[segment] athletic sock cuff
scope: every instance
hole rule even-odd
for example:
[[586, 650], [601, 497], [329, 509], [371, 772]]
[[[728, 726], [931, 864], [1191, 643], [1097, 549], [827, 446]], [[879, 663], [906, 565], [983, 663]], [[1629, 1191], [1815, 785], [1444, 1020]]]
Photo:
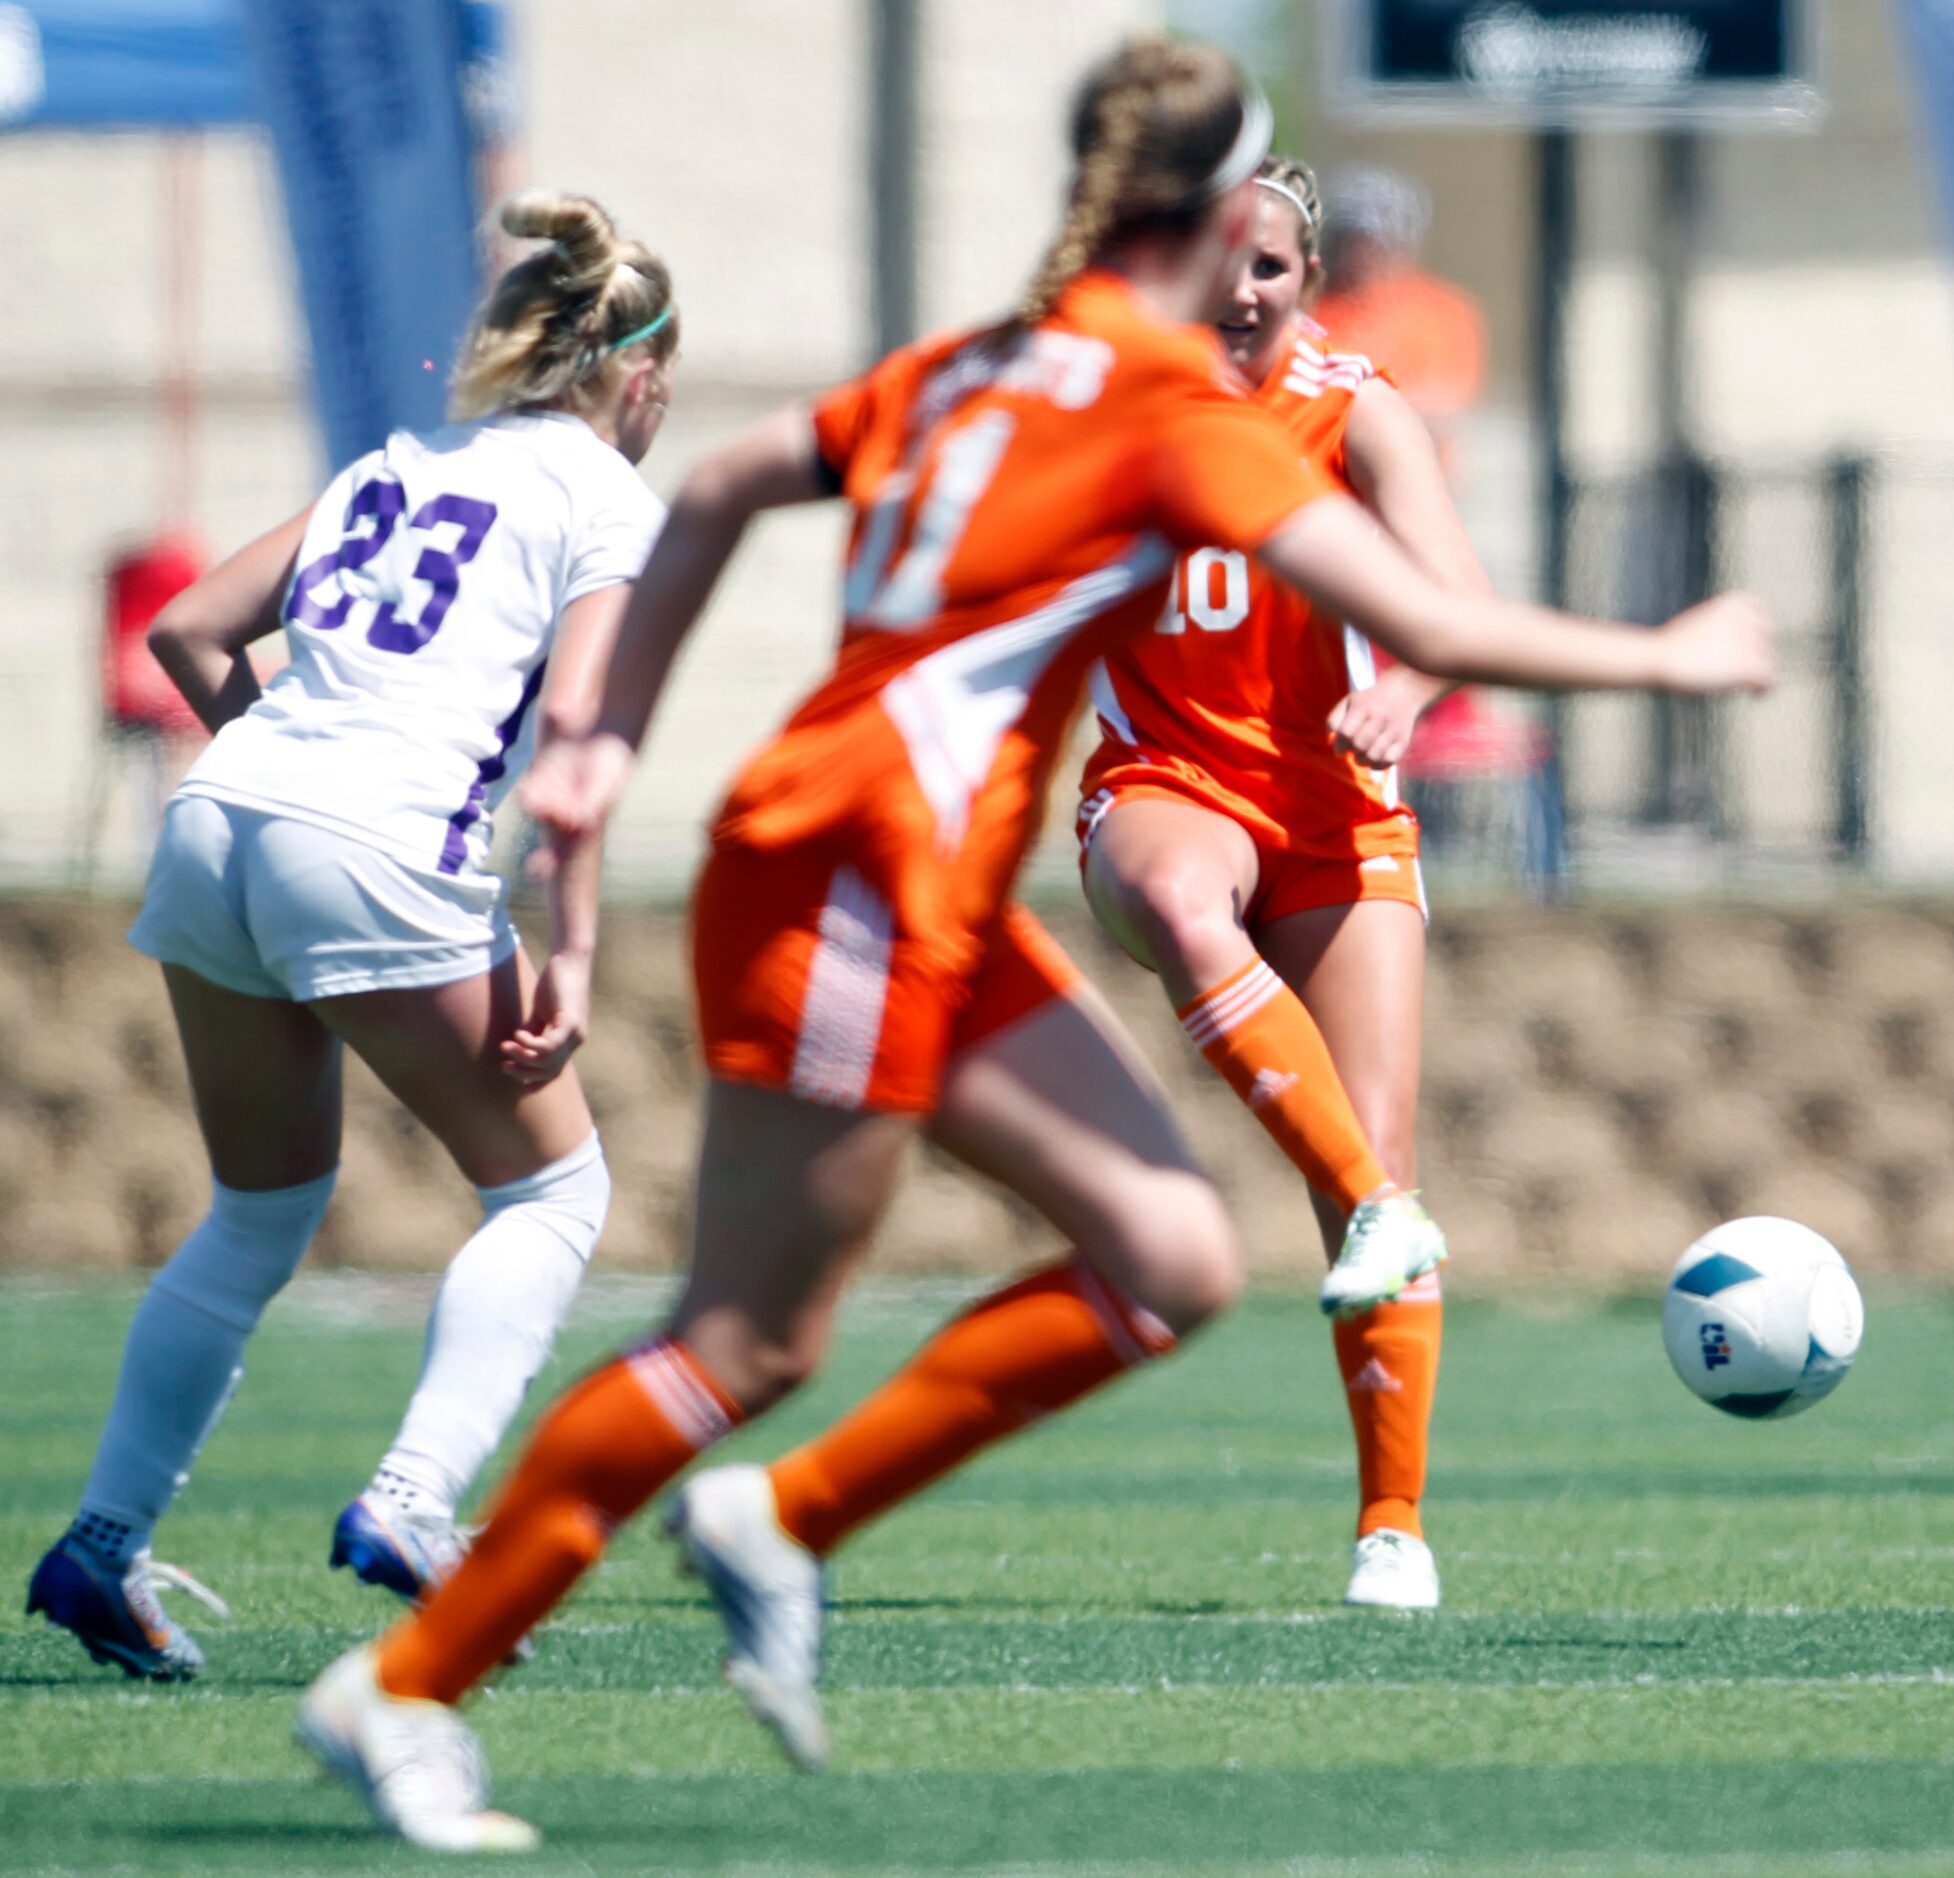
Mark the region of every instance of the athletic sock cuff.
[[247, 1216], [258, 1222], [283, 1218], [303, 1219], [310, 1216], [314, 1224], [323, 1213], [334, 1189], [339, 1169], [336, 1165], [314, 1180], [288, 1187], [246, 1190], [232, 1187], [212, 1178], [212, 1210], [226, 1216]]
[[528, 1176], [494, 1186], [478, 1186], [475, 1190], [484, 1208], [493, 1210], [546, 1196], [556, 1186], [603, 1159], [601, 1136], [594, 1130], [578, 1147]]
[[697, 1357], [678, 1339], [661, 1336], [624, 1357], [626, 1367], [673, 1430], [697, 1454], [723, 1438], [745, 1419], [742, 1409]]
[[1186, 1032], [1197, 1048], [1208, 1049], [1285, 989], [1283, 982], [1264, 959], [1257, 957], [1231, 976], [1187, 1004], [1177, 1014]]

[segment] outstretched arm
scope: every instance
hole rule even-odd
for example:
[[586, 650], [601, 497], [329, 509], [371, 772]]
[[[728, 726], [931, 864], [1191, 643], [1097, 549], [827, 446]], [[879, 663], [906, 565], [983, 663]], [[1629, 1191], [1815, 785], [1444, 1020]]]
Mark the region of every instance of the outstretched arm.
[[[587, 734], [547, 740], [519, 791], [520, 804], [547, 834], [556, 856], [602, 827], [623, 793], [644, 735], [683, 642], [708, 600], [753, 516], [767, 509], [821, 499], [834, 493], [805, 407], [794, 407], [772, 414], [695, 465], [681, 488], [625, 611], [605, 678], [594, 724]], [[541, 856], [543, 874], [552, 871], [550, 858]]]
[[[520, 1024], [500, 1045], [504, 1070], [523, 1084], [542, 1084], [559, 1074], [588, 1035], [602, 849], [601, 834], [582, 842], [574, 857], [554, 872], [550, 888], [551, 948]], [[539, 741], [544, 745], [587, 736], [598, 714], [605, 675], [633, 588], [622, 582], [585, 594], [562, 612], [550, 649], [548, 671], [539, 703]]]
[[761, 511], [827, 498], [835, 492], [818, 455], [809, 412], [799, 405], [771, 414], [696, 465], [685, 480], [633, 595], [608, 671], [596, 730], [639, 746], [681, 644], [705, 606], [751, 519]]
[[1774, 670], [1773, 623], [1754, 596], [1724, 594], [1689, 609], [1656, 630], [1606, 624], [1481, 593], [1450, 592], [1414, 563], [1353, 499], [1327, 495], [1305, 506], [1262, 545], [1259, 556], [1272, 573], [1353, 624], [1397, 659], [1438, 677], [1552, 689], [1667, 689], [1690, 693], [1769, 688]]
[[260, 685], [244, 649], [279, 626], [280, 607], [311, 512], [309, 508], [240, 549], [166, 604], [149, 629], [146, 643], [196, 715], [212, 733], [247, 710], [260, 694]]
[[1352, 489], [1415, 563], [1442, 585], [1464, 592], [1490, 593], [1492, 588], [1459, 514], [1429, 430], [1401, 393], [1383, 379], [1366, 380], [1354, 397], [1344, 433], [1344, 463]]
[[[1373, 377], [1355, 394], [1344, 432], [1344, 466], [1353, 489], [1411, 559], [1441, 585], [1459, 592], [1488, 593], [1492, 589], [1455, 505], [1435, 444], [1424, 422], [1389, 381]], [[1339, 746], [1373, 767], [1388, 768], [1404, 758], [1420, 715], [1455, 686], [1449, 681], [1398, 663], [1367, 687], [1352, 691], [1335, 706], [1328, 721]]]

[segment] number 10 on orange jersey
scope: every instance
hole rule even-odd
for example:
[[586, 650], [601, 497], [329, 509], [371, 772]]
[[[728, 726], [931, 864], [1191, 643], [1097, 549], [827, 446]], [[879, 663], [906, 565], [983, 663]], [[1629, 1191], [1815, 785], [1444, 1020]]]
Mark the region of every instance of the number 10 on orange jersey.
[[1218, 633], [1234, 630], [1247, 616], [1251, 605], [1247, 558], [1242, 552], [1203, 546], [1176, 563], [1165, 609], [1155, 628], [1165, 634], [1184, 634], [1190, 617], [1199, 630]]

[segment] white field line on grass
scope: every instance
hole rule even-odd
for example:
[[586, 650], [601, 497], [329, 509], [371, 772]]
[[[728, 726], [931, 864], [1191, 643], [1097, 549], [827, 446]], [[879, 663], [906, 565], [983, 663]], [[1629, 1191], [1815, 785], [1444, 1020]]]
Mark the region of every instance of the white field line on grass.
[[[1400, 1614], [1396, 1620], [1410, 1628], [1426, 1622], [1449, 1629], [1484, 1629], [1528, 1620], [1570, 1625], [1586, 1622], [1640, 1624], [1655, 1628], [1699, 1619], [1742, 1617], [1808, 1620], [1863, 1617], [1872, 1614], [1954, 1619], [1954, 1605], [1817, 1607], [1780, 1605], [1710, 1604], [1682, 1609], [1542, 1609]], [[1227, 1612], [1132, 1611], [1111, 1608], [1061, 1611], [1043, 1615], [1028, 1611], [978, 1612], [933, 1620], [968, 1629], [1013, 1628], [1036, 1623], [1061, 1630], [1077, 1625], [1178, 1626], [1192, 1628], [1286, 1628], [1341, 1624], [1354, 1629], [1391, 1624], [1394, 1620], [1337, 1608]], [[700, 1621], [709, 1611], [703, 1602], [639, 1621], [546, 1625], [543, 1635], [594, 1637], [638, 1634], [664, 1623]], [[228, 1634], [258, 1631], [336, 1639], [345, 1634], [345, 1626], [240, 1622]], [[830, 1616], [844, 1624], [877, 1621], [905, 1627], [923, 1621], [914, 1613], [874, 1619], [867, 1612], [854, 1612], [845, 1596], [831, 1603]], [[251, 1562], [226, 1569], [225, 1578], [289, 1575], [290, 1568]], [[1568, 1647], [1582, 1647], [1577, 1638]]]
[[[1665, 1878], [1665, 1874], [1682, 1873], [1698, 1878], [1786, 1878], [1785, 1854], [1624, 1854], [1557, 1852], [1537, 1857], [1519, 1855], [1494, 1862], [1440, 1855], [1297, 1856], [1280, 1860], [1191, 1866], [1178, 1859], [1170, 1866], [1150, 1861], [1039, 1863], [984, 1868], [969, 1878], [1130, 1878], [1130, 1874], [1173, 1871], [1177, 1878], [1513, 1878], [1514, 1873], [1601, 1874], [1603, 1878]], [[1859, 1878], [1863, 1874], [1905, 1878], [1943, 1871], [1942, 1861], [1954, 1859], [1954, 1842], [1897, 1855], [1890, 1853], [1799, 1853], [1796, 1868], [1800, 1878]], [[859, 1870], [797, 1864], [793, 1866], [748, 1864], [728, 1868], [730, 1878], [792, 1870], [801, 1878], [824, 1878], [824, 1873]], [[884, 1878], [915, 1878], [914, 1874], [890, 1872]]]
[[[1535, 1858], [1521, 1855], [1494, 1862], [1441, 1855], [1298, 1856], [1275, 1861], [1190, 1867], [1177, 1859], [1172, 1868], [1151, 1862], [1026, 1864], [986, 1868], [970, 1878], [1124, 1878], [1135, 1872], [1173, 1871], [1190, 1878], [1302, 1878], [1511, 1878], [1515, 1872], [1566, 1874], [1599, 1873], [1608, 1878], [1659, 1878], [1678, 1871], [1694, 1878], [1786, 1878], [1785, 1854], [1626, 1854], [1557, 1852]], [[1801, 1878], [1858, 1878], [1862, 1874], [1902, 1874], [1902, 1878], [1941, 1869], [1940, 1861], [1954, 1858], [1954, 1843], [1905, 1853], [1800, 1853], [1796, 1869]], [[786, 1866], [744, 1865], [728, 1868], [731, 1875], [786, 1871]], [[790, 1869], [811, 1878], [844, 1868], [796, 1865]], [[913, 1878], [893, 1871], [884, 1878]]]
[[[993, 1695], [1044, 1698], [1134, 1697], [1155, 1694], [1222, 1697], [1289, 1693], [1315, 1695], [1361, 1692], [1366, 1695], [1501, 1695], [1507, 1693], [1621, 1693], [1657, 1690], [1838, 1691], [1954, 1687], [1954, 1669], [1935, 1668], [1913, 1672], [1849, 1672], [1834, 1676], [1662, 1676], [1650, 1674], [1501, 1681], [1411, 1680], [1347, 1676], [1239, 1683], [1162, 1678], [1146, 1683], [908, 1683], [828, 1681], [823, 1694], [855, 1698], [936, 1695], [950, 1701]], [[675, 1685], [654, 1682], [633, 1684], [628, 1690], [545, 1688], [534, 1693], [552, 1698], [688, 1701], [700, 1698], [723, 1700], [724, 1692], [717, 1680]], [[109, 1697], [116, 1705], [131, 1708], [206, 1706], [237, 1702], [238, 1692], [208, 1683], [170, 1691], [116, 1690]], [[28, 1693], [21, 1706], [99, 1704], [101, 1691], [45, 1689]], [[498, 1688], [487, 1691], [489, 1699], [515, 1690]], [[613, 1626], [576, 1635], [606, 1634]]]
[[[1401, 1613], [1397, 1619], [1410, 1629], [1427, 1621], [1446, 1628], [1483, 1629], [1531, 1619], [1559, 1624], [1634, 1623], [1657, 1627], [1704, 1618], [1750, 1617], [1811, 1619], [1860, 1617], [1872, 1613], [1954, 1619], [1954, 1606], [1892, 1606], [1822, 1607], [1713, 1604], [1685, 1609], [1479, 1611], [1447, 1614]], [[1277, 1628], [1340, 1624], [1356, 1629], [1390, 1624], [1394, 1619], [1336, 1609], [1236, 1612], [1111, 1611], [1064, 1611], [1046, 1617], [1020, 1612], [967, 1614], [941, 1621], [972, 1629], [1016, 1627], [1037, 1622], [1062, 1630], [1075, 1625], [1114, 1623], [1122, 1625], [1203, 1628]], [[551, 1625], [544, 1634], [596, 1636], [642, 1632], [649, 1624], [618, 1622], [588, 1625]], [[852, 1613], [846, 1597], [830, 1605], [831, 1617], [843, 1623], [871, 1621], [867, 1613]], [[917, 1620], [902, 1616], [880, 1620], [899, 1626]]]
[[[279, 1297], [278, 1312], [353, 1329], [417, 1322], [424, 1317], [444, 1274], [336, 1270], [301, 1273]], [[916, 1318], [932, 1323], [964, 1306], [996, 1281], [980, 1273], [870, 1281], [853, 1288], [842, 1304], [842, 1323], [854, 1326], [908, 1326]], [[614, 1323], [632, 1330], [667, 1311], [678, 1294], [679, 1277], [669, 1273], [600, 1272], [591, 1275], [580, 1288], [569, 1322], [585, 1329]], [[65, 1296], [56, 1286], [36, 1295]]]

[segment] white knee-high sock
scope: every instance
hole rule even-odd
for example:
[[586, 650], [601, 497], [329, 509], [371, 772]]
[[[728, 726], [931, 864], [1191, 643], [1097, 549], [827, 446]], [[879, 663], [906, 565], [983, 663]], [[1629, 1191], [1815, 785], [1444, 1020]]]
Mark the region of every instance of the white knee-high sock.
[[176, 1494], [242, 1377], [241, 1353], [265, 1306], [289, 1280], [315, 1235], [336, 1180], [336, 1170], [302, 1186], [268, 1191], [239, 1191], [214, 1181], [211, 1210], [151, 1282], [132, 1323], [110, 1412], [81, 1501], [78, 1523], [103, 1553], [119, 1563], [148, 1543], [150, 1531]]
[[481, 1226], [453, 1259], [429, 1319], [422, 1375], [397, 1437], [376, 1474], [374, 1486], [414, 1511], [449, 1516], [514, 1419], [528, 1385], [546, 1361], [604, 1224], [611, 1180], [595, 1133], [580, 1148], [524, 1180], [478, 1190], [486, 1215]]

